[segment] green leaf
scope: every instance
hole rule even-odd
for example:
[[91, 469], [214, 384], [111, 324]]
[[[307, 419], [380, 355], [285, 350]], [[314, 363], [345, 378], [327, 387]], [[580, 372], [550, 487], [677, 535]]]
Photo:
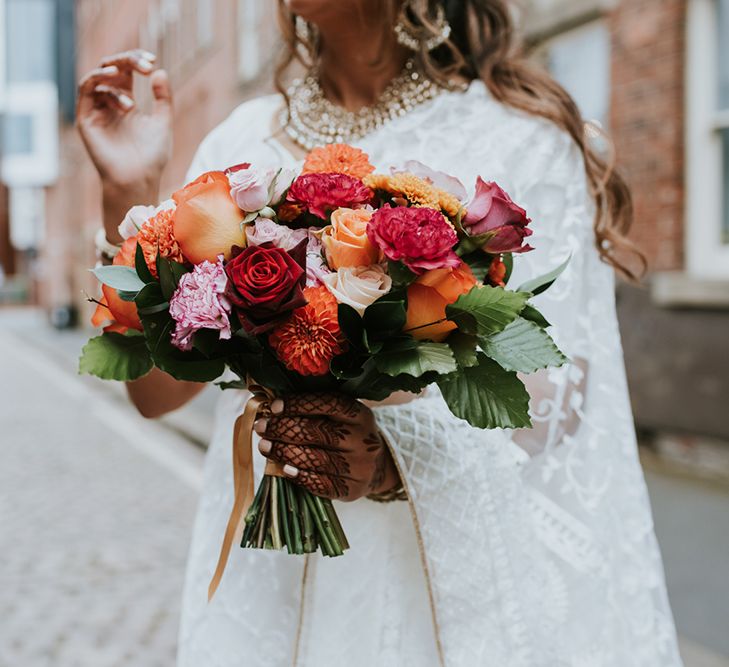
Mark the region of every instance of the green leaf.
[[341, 331], [350, 344], [358, 348], [363, 347], [364, 343], [363, 339], [364, 325], [362, 318], [356, 310], [347, 304], [341, 303], [338, 306], [338, 320]]
[[407, 304], [405, 292], [395, 291], [383, 297], [368, 307], [365, 311], [363, 321], [370, 344], [373, 340], [395, 336], [401, 333], [405, 325], [407, 316]]
[[441, 374], [448, 374], [456, 371], [458, 367], [452, 350], [447, 344], [439, 343], [420, 343], [410, 340], [405, 344], [390, 345], [374, 357], [376, 368], [381, 372], [393, 377], [403, 374], [418, 377], [430, 372]]
[[461, 297], [453, 304], [447, 306], [446, 311], [447, 318], [457, 324], [461, 332], [469, 334], [490, 335], [502, 330], [515, 319], [523, 309], [530, 294], [509, 291], [499, 288], [487, 286], [476, 286], [469, 292]]
[[120, 299], [127, 302], [134, 302], [139, 292], [128, 292], [120, 290], [117, 290], [117, 293]]
[[380, 372], [376, 367], [374, 359], [369, 359], [363, 366], [362, 374], [340, 385], [339, 390], [356, 398], [377, 401], [382, 401], [396, 391], [406, 391], [414, 393], [418, 393], [438, 379], [438, 373], [427, 373], [417, 378], [406, 374], [393, 377]]
[[[514, 264], [514, 258], [513, 253], [502, 253], [502, 260], [506, 267], [506, 273], [504, 279], [504, 283], [508, 285], [510, 279], [513, 272]], [[517, 291], [522, 291], [521, 289]]]
[[535, 296], [547, 290], [565, 270], [571, 260], [571, 255], [561, 265], [544, 275], [528, 281], [518, 288], [518, 291], [523, 292], [529, 292]]
[[525, 319], [535, 323], [542, 328], [547, 328], [552, 327], [550, 323], [535, 307], [530, 304], [527, 304], [521, 313], [520, 316]]
[[136, 272], [139, 277], [145, 284], [155, 282], [155, 280], [147, 265], [143, 250], [140, 244], [137, 243], [135, 254], [135, 266]]
[[484, 355], [479, 353], [477, 366], [460, 370], [437, 381], [445, 400], [453, 414], [469, 422], [472, 426], [485, 429], [504, 428], [522, 428], [532, 426], [529, 414], [529, 395], [516, 373], [507, 371]]
[[82, 350], [82, 354], [79, 363], [79, 374], [90, 374], [105, 380], [130, 381], [135, 380], [149, 373], [153, 367], [153, 362], [147, 349], [144, 336], [137, 332], [128, 332], [127, 334], [113, 333], [107, 333], [89, 340]]
[[388, 273], [392, 279], [393, 285], [397, 288], [408, 286], [417, 278], [417, 275], [401, 262], [397, 261], [388, 260]]
[[169, 309], [169, 303], [164, 297], [159, 283], [154, 282], [146, 285], [136, 296], [135, 301], [140, 317], [147, 315], [152, 315], [165, 312]]
[[479, 251], [472, 253], [462, 258], [468, 264], [477, 280], [482, 282], [486, 282], [488, 274], [493, 258], [492, 256]]
[[455, 358], [458, 366], [465, 368], [474, 366], [478, 364], [477, 351], [478, 340], [476, 336], [466, 334], [457, 331], [448, 336], [447, 343], [453, 352]]
[[483, 248], [486, 243], [493, 238], [496, 232], [488, 232], [483, 234], [472, 236], [467, 236], [461, 240], [456, 249], [456, 253], [461, 257], [467, 255]]
[[101, 266], [91, 270], [97, 279], [103, 284], [118, 290], [126, 292], [138, 292], [146, 285], [138, 276], [134, 268], [129, 267], [109, 265], [111, 266]]
[[177, 281], [173, 273], [169, 260], [168, 260], [158, 255], [157, 262], [157, 266], [161, 291], [166, 301], [170, 300], [176, 289], [177, 285]]
[[527, 373], [531, 373], [544, 368], [561, 366], [568, 360], [558, 348], [550, 336], [534, 322], [519, 318], [499, 333], [495, 334], [488, 338], [481, 339], [482, 351], [506, 370]]

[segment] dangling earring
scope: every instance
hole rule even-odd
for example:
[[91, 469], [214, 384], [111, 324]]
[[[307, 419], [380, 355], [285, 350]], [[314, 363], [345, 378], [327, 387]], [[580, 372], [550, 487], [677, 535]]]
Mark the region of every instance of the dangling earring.
[[445, 16], [445, 12], [442, 6], [438, 6], [434, 30], [430, 30], [423, 27], [414, 26], [408, 15], [413, 0], [406, 0], [401, 12], [399, 20], [394, 29], [397, 36], [398, 43], [413, 51], [419, 51], [423, 48], [428, 52], [436, 49], [447, 41], [451, 33], [451, 27]]
[[299, 42], [304, 45], [311, 58], [315, 58], [318, 46], [319, 34], [317, 28], [300, 16], [296, 14], [295, 19], [295, 27], [296, 37]]

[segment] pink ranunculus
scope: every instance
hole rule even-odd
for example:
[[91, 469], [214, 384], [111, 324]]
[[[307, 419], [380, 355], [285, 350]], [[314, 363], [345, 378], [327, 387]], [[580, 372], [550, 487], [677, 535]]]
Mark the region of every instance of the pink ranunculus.
[[253, 225], [246, 226], [246, 233], [247, 241], [249, 246], [259, 246], [265, 243], [271, 243], [276, 247], [289, 251], [298, 245], [303, 239], [307, 238], [307, 229], [293, 229], [279, 224], [268, 218], [258, 217]]
[[459, 179], [443, 172], [437, 171], [418, 161], [412, 160], [406, 162], [401, 169], [394, 168], [391, 170], [393, 174], [402, 173], [410, 173], [424, 180], [432, 185], [453, 195], [460, 201], [465, 201], [467, 194], [466, 188]]
[[299, 176], [292, 184], [286, 198], [288, 202], [298, 205], [319, 218], [326, 219], [330, 212], [339, 208], [356, 208], [369, 202], [373, 198], [373, 193], [361, 180], [344, 174], [311, 173]]
[[515, 204], [504, 190], [494, 182], [485, 182], [479, 176], [474, 198], [467, 208], [467, 213], [462, 224], [470, 236], [491, 234], [490, 238], [484, 243], [483, 250], [491, 254], [510, 252], [520, 253], [532, 250], [531, 246], [524, 244], [524, 239], [531, 235], [533, 231], [527, 227], [531, 221], [524, 209]]
[[183, 275], [174, 294], [170, 300], [170, 314], [177, 325], [172, 336], [173, 345], [183, 351], [191, 351], [193, 344], [193, 336], [201, 329], [218, 330], [220, 339], [230, 339], [232, 334], [229, 316], [231, 309], [230, 303], [224, 295], [228, 280], [223, 265], [222, 254], [214, 264], [206, 260], [195, 266], [191, 272]]
[[456, 232], [441, 212], [428, 208], [393, 207], [387, 205], [375, 212], [368, 227], [368, 235], [371, 241], [380, 248], [388, 259], [402, 262], [417, 275], [433, 269], [452, 268], [460, 265], [461, 261], [455, 252], [454, 247], [458, 240]]

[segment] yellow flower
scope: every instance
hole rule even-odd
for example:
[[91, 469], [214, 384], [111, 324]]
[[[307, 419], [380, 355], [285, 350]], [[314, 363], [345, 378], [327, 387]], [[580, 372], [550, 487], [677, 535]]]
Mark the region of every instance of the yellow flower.
[[456, 217], [463, 206], [461, 202], [453, 195], [432, 185], [428, 182], [410, 173], [401, 172], [392, 175], [374, 174], [365, 177], [364, 181], [367, 186], [374, 190], [382, 190], [394, 195], [404, 197], [412, 205], [416, 207], [425, 207], [443, 211], [449, 217]]

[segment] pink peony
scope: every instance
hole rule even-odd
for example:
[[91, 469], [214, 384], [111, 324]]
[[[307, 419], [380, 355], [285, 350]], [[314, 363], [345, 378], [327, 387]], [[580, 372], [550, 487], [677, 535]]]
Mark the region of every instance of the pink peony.
[[354, 208], [367, 203], [373, 198], [373, 193], [361, 180], [345, 174], [312, 173], [300, 176], [294, 181], [288, 192], [287, 201], [298, 205], [319, 218], [326, 219], [330, 212], [339, 208]]
[[290, 250], [297, 246], [303, 239], [307, 238], [307, 229], [293, 229], [279, 224], [268, 218], [258, 217], [254, 224], [246, 227], [246, 233], [247, 241], [249, 246], [259, 246], [265, 243], [271, 243], [276, 247], [286, 250]]
[[417, 275], [433, 269], [452, 268], [460, 265], [461, 261], [453, 249], [458, 240], [456, 232], [441, 212], [428, 208], [391, 207], [388, 204], [374, 213], [367, 231], [369, 239], [382, 250], [388, 259], [402, 262]]
[[491, 233], [490, 238], [484, 243], [483, 250], [491, 254], [510, 252], [520, 253], [532, 250], [532, 246], [524, 245], [524, 239], [532, 234], [532, 230], [528, 228], [529, 219], [525, 210], [514, 203], [506, 192], [494, 182], [484, 182], [480, 176], [477, 180], [476, 193], [473, 200], [469, 205], [462, 225], [471, 237]]
[[194, 333], [202, 329], [219, 330], [220, 339], [231, 339], [231, 328], [229, 318], [231, 307], [224, 293], [228, 281], [223, 266], [222, 254], [214, 264], [206, 260], [195, 266], [191, 272], [183, 275], [174, 294], [170, 300], [170, 314], [176, 323], [176, 328], [172, 336], [172, 342], [179, 350], [188, 351], [192, 349]]

